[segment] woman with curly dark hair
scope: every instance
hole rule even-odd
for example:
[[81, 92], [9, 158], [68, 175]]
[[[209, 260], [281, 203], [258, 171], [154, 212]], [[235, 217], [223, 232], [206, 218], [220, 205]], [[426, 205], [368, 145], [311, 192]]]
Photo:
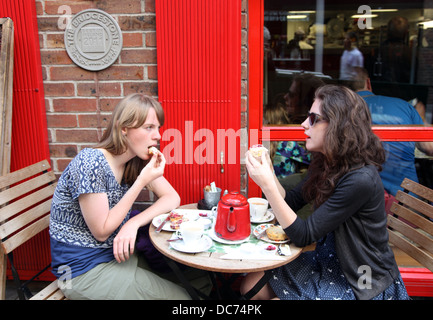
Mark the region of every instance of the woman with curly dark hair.
[[[313, 153], [313, 159], [306, 178], [295, 188], [287, 192], [280, 186], [269, 166], [269, 158], [263, 153], [261, 164], [247, 152], [246, 164], [249, 175], [262, 189], [283, 229], [295, 245], [302, 247], [316, 242], [316, 251], [305, 252], [289, 264], [274, 270], [271, 279], [253, 298], [258, 299], [278, 298], [283, 299], [409, 299], [400, 274], [393, 253], [388, 244], [383, 186], [378, 172], [385, 159], [385, 152], [378, 137], [371, 131], [371, 118], [368, 107], [359, 95], [347, 88], [333, 85], [326, 85], [316, 90], [315, 99], [306, 120], [302, 123], [306, 136], [306, 148]], [[247, 274], [241, 289], [244, 294], [254, 286], [264, 273]], [[314, 206], [314, 213], [304, 220], [296, 216], [296, 210], [311, 201]]]

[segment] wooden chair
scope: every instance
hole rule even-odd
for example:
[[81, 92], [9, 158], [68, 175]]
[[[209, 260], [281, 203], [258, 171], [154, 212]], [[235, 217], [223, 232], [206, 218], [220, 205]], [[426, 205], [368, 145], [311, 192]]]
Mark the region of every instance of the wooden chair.
[[[28, 281], [22, 285], [13, 263], [13, 251], [18, 247], [30, 239], [49, 226], [49, 216], [52, 199], [56, 185], [56, 178], [50, 167], [49, 162], [45, 160], [40, 162], [0, 177], [0, 294], [0, 300], [5, 300], [7, 258], [9, 260], [14, 279], [18, 287], [18, 294], [20, 299], [31, 298], [31, 294], [27, 287]], [[34, 296], [34, 299], [63, 299], [64, 297], [57, 285], [57, 280], [38, 294]], [[40, 274], [43, 270], [36, 275], [31, 280]]]
[[[433, 205], [430, 203], [433, 202], [433, 190], [426, 187], [406, 178], [401, 185], [405, 191], [399, 190], [396, 196], [397, 203], [393, 203], [391, 207], [391, 211], [393, 215], [388, 215], [388, 222], [389, 240], [391, 244], [399, 248], [413, 258], [433, 273]], [[431, 285], [432, 274], [426, 270], [422, 273], [417, 272], [412, 273], [412, 277], [421, 277], [418, 283], [429, 283], [427, 290], [429, 296], [433, 296], [433, 288]], [[406, 282], [402, 273], [404, 282]], [[411, 193], [417, 196], [410, 195]]]

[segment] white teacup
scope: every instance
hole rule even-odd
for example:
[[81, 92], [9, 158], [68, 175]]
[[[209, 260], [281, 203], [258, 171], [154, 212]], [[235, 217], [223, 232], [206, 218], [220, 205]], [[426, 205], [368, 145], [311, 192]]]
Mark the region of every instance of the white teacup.
[[196, 248], [199, 244], [201, 238], [202, 238], [204, 231], [204, 224], [198, 221], [187, 221], [180, 224], [180, 230], [183, 240], [185, 244], [188, 248]]
[[268, 202], [266, 199], [260, 198], [256, 197], [258, 198], [250, 198], [248, 199], [250, 211], [250, 216], [253, 221], [259, 221], [263, 219], [267, 211], [268, 207]]

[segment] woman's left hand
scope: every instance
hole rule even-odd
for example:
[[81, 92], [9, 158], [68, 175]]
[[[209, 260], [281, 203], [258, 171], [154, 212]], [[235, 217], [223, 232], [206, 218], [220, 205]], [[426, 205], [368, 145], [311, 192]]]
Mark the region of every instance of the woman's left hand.
[[130, 220], [124, 224], [114, 239], [113, 244], [113, 253], [115, 258], [118, 263], [123, 262], [129, 259], [130, 255], [134, 253], [135, 244], [138, 228], [134, 223], [133, 220]]

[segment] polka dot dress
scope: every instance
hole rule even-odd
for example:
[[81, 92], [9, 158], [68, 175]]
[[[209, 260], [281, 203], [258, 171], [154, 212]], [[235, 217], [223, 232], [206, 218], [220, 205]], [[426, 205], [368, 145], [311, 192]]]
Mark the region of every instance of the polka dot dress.
[[[350, 285], [346, 279], [340, 267], [338, 257], [337, 259], [334, 243], [334, 234], [331, 233], [316, 243], [316, 250], [302, 253], [297, 259], [286, 265], [273, 270], [273, 274], [269, 282], [277, 297], [283, 300], [354, 300], [356, 298]], [[393, 282], [384, 292], [372, 299], [374, 300], [402, 300], [409, 299], [401, 277]]]

